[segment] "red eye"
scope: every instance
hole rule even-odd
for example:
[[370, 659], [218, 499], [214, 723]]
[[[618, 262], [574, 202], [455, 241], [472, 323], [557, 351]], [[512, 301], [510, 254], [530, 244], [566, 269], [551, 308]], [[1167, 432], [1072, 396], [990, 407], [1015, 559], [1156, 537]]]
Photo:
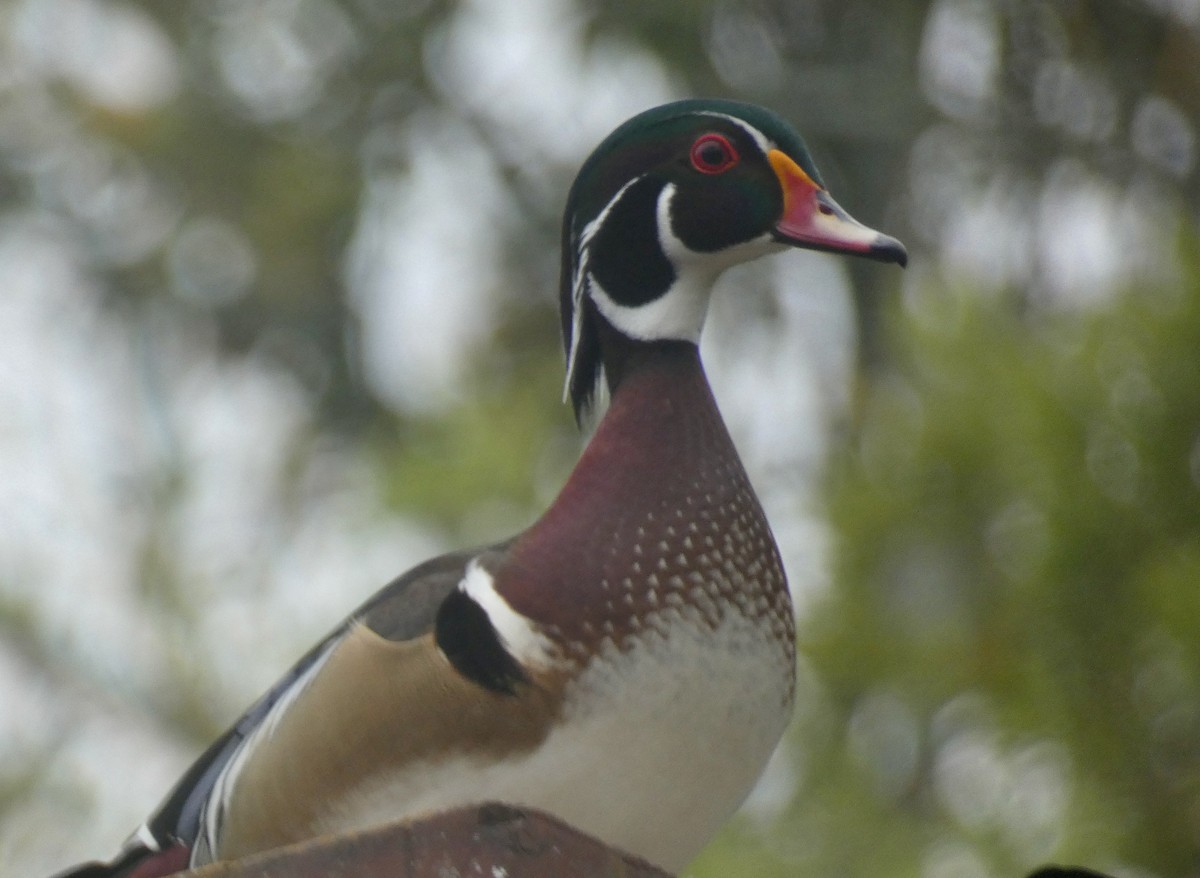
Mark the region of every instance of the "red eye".
[[722, 135], [711, 133], [702, 136], [696, 140], [691, 149], [690, 156], [693, 167], [699, 172], [707, 174], [718, 174], [727, 170], [736, 164], [738, 160], [738, 154], [730, 142]]

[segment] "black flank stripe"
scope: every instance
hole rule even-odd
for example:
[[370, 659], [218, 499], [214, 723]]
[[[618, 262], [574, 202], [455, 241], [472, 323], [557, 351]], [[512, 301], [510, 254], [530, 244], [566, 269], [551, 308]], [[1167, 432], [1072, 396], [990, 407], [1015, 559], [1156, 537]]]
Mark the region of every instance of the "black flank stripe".
[[508, 695], [516, 695], [516, 686], [530, 682], [520, 665], [504, 647], [483, 608], [465, 593], [456, 589], [442, 603], [437, 613], [434, 632], [436, 644], [458, 672], [486, 689]]

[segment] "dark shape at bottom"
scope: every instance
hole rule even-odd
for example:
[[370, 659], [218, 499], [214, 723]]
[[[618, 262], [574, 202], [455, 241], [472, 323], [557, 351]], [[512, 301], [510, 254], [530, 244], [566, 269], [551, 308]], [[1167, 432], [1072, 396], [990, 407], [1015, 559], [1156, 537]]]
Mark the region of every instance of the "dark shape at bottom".
[[503, 875], [535, 878], [672, 878], [665, 872], [636, 857], [609, 846], [542, 812], [491, 803], [361, 832], [319, 838], [233, 861], [216, 863], [182, 874], [178, 878], [326, 878], [332, 874], [349, 878], [443, 878], [447, 875]]
[[1049, 865], [1041, 867], [1029, 875], [1028, 878], [1111, 878], [1104, 873], [1078, 866], [1067, 866]]

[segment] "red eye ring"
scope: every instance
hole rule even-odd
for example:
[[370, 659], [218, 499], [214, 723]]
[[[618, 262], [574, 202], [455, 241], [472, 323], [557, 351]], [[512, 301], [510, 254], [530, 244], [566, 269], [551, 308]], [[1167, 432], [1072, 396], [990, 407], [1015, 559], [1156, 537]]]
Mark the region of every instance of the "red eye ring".
[[728, 139], [719, 134], [709, 133], [698, 138], [692, 146], [690, 153], [691, 165], [699, 172], [711, 175], [723, 173], [736, 164], [739, 159], [738, 153]]

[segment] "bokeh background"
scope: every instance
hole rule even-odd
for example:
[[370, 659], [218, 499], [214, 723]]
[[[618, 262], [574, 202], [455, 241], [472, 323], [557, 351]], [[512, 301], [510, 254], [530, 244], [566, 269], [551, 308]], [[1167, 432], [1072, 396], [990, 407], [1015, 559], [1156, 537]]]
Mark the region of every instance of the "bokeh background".
[[1130, 877], [1200, 873], [1200, 36], [1200, 0], [759, 0], [752, 2], [597, 0], [11, 0], [0, 5], [0, 875], [36, 875], [113, 851], [192, 758], [317, 637], [390, 577], [436, 551], [502, 538], [530, 522], [559, 486], [583, 443], [560, 399], [561, 361], [554, 310], [559, 213], [576, 166], [599, 139], [630, 114], [676, 96], [717, 95], [765, 103], [797, 124], [843, 207], [910, 244], [909, 271], [797, 251], [730, 273], [721, 283], [704, 344], [714, 387], [778, 533], [796, 598], [802, 659], [796, 723], [749, 803], [687, 875], [1008, 878], [1046, 860], [1082, 862]]

